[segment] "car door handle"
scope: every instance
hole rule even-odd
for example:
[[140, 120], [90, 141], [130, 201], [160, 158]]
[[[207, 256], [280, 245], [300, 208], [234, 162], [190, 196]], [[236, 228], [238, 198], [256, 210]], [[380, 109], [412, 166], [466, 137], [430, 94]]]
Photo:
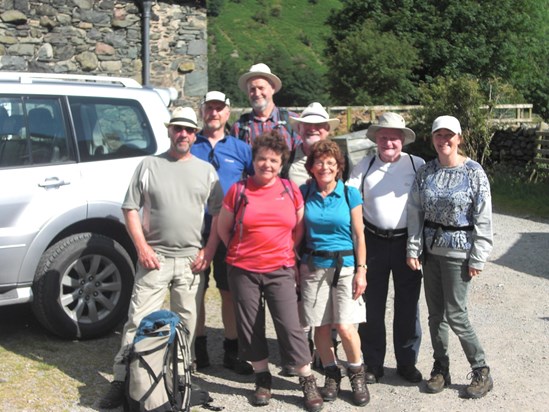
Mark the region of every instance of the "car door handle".
[[56, 177], [52, 177], [50, 178], [46, 178], [43, 182], [38, 184], [39, 187], [48, 188], [57, 188], [64, 185], [68, 185], [71, 183], [70, 182]]

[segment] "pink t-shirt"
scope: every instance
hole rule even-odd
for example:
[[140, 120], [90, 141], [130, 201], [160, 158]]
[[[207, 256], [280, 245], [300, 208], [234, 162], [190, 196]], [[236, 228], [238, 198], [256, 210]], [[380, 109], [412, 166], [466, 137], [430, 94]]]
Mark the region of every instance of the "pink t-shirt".
[[[295, 258], [293, 232], [297, 223], [296, 211], [303, 207], [303, 198], [298, 188], [293, 182], [287, 181], [283, 183], [279, 177], [274, 184], [268, 187], [255, 185], [252, 179], [248, 177], [244, 193], [247, 200], [241, 199], [235, 220], [235, 232], [230, 239], [226, 261], [229, 264], [252, 272], [263, 273], [271, 272], [284, 266], [291, 267], [295, 265]], [[223, 207], [232, 213], [242, 190], [242, 183], [236, 183], [228, 191], [223, 202]], [[291, 195], [287, 190], [293, 191]]]

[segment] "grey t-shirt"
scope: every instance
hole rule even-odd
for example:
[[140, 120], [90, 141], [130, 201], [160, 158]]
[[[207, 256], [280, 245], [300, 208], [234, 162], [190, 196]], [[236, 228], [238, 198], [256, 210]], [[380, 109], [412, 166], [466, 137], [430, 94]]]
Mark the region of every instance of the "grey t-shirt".
[[138, 166], [131, 180], [122, 208], [125, 209], [142, 210], [142, 224], [145, 237], [149, 245], [157, 252], [170, 257], [193, 256], [202, 245], [202, 234], [205, 206], [211, 215], [218, 215], [223, 199], [223, 192], [216, 172], [212, 165], [193, 156], [186, 160], [175, 160], [165, 153], [161, 155], [146, 157]]

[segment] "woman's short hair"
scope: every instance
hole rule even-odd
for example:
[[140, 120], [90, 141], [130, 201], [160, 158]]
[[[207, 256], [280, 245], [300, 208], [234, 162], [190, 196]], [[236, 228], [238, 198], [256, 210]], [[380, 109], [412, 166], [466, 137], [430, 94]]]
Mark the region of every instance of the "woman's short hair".
[[309, 155], [308, 155], [306, 160], [305, 167], [310, 176], [313, 176], [312, 170], [315, 162], [319, 159], [323, 157], [332, 157], [336, 160], [338, 167], [338, 171], [336, 177], [338, 180], [342, 178], [343, 173], [345, 169], [345, 160], [343, 155], [337, 143], [330, 140], [321, 140], [316, 142], [311, 146]]
[[262, 134], [255, 139], [252, 144], [252, 159], [255, 160], [256, 156], [260, 149], [269, 149], [281, 156], [282, 164], [284, 164], [288, 161], [290, 153], [289, 149], [284, 138], [275, 130], [271, 130]]

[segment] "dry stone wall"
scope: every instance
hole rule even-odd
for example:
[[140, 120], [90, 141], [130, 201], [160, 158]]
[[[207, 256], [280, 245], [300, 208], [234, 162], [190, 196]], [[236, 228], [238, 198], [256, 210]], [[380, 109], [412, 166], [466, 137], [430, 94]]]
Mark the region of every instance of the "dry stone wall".
[[517, 127], [511, 127], [504, 130], [500, 130], [496, 131], [490, 144], [490, 148], [491, 152], [490, 157], [492, 161], [504, 163], [518, 166], [522, 166], [531, 161], [536, 157], [537, 139], [536, 132], [540, 130], [548, 130], [548, 125], [542, 122], [536, 125], [528, 124], [530, 125], [523, 124]]
[[[142, 1], [84, 0], [0, 0], [0, 71], [11, 71], [92, 74], [130, 77], [142, 82], [142, 53], [143, 31]], [[207, 22], [204, 1], [165, 1], [157, 0], [152, 2], [149, 36], [150, 50], [150, 84], [154, 86], [175, 87], [179, 94], [178, 104], [197, 106], [200, 98], [207, 90]]]

